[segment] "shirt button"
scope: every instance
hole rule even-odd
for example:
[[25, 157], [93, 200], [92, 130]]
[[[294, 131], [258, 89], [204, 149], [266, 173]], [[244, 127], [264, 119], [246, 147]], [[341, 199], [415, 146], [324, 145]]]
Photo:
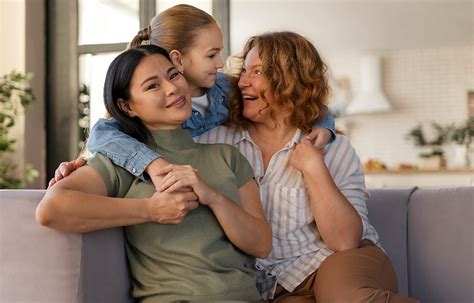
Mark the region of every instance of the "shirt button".
[[135, 173], [136, 173], [136, 169], [134, 168], [132, 168], [132, 172]]
[[219, 97], [219, 101], [223, 101], [224, 98], [221, 96]]
[[194, 115], [197, 116], [198, 114], [198, 112], [194, 112]]

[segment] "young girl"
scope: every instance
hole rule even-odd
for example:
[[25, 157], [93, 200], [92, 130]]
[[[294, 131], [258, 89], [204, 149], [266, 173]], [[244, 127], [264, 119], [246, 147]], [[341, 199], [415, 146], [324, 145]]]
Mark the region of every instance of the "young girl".
[[173, 172], [182, 185], [193, 190], [186, 192], [156, 193], [152, 182], [144, 182], [114, 164], [105, 156], [97, 154], [89, 160], [88, 165], [82, 167], [50, 189], [39, 204], [36, 215], [38, 223], [52, 228], [72, 232], [83, 232], [125, 225], [126, 250], [132, 276], [133, 287], [132, 294], [140, 302], [174, 302], [178, 301], [221, 302], [253, 302], [261, 300], [251, 272], [245, 265], [250, 261], [248, 256], [265, 257], [271, 249], [271, 229], [264, 216], [252, 170], [248, 162], [235, 147], [223, 144], [199, 144], [194, 142], [188, 130], [181, 129], [181, 124], [191, 116], [191, 102], [186, 81], [169, 59], [165, 50], [153, 45], [128, 50], [117, 57], [110, 65], [104, 87], [104, 97], [107, 110], [126, 133], [158, 152], [174, 163]]
[[[130, 48], [149, 43], [161, 46], [169, 52], [172, 62], [184, 76], [189, 84], [192, 100], [193, 114], [182, 126], [189, 129], [194, 137], [226, 122], [229, 116], [228, 97], [231, 86], [230, 80], [225, 74], [218, 72], [224, 65], [220, 55], [223, 48], [223, 37], [218, 25], [213, 17], [198, 8], [188, 5], [178, 5], [164, 11], [153, 18], [151, 25], [138, 33], [131, 43]], [[168, 163], [157, 153], [152, 151], [145, 145], [132, 138], [121, 131], [116, 121], [100, 119], [92, 129], [87, 148], [93, 153], [102, 152], [115, 163], [135, 175], [144, 178], [144, 171], [148, 174], [155, 185], [159, 185], [161, 179], [156, 175], [156, 171]], [[323, 147], [335, 133], [334, 120], [329, 114], [326, 119], [314, 125], [315, 129], [309, 136], [314, 139], [316, 147]], [[56, 179], [51, 180], [50, 186], [70, 172], [63, 169], [62, 174], [57, 172]]]

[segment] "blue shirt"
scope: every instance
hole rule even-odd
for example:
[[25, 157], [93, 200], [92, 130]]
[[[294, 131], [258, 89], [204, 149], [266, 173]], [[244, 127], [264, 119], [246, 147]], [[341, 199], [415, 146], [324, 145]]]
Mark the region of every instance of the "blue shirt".
[[[125, 169], [136, 176], [145, 179], [144, 172], [147, 166], [160, 155], [150, 149], [143, 143], [128, 135], [121, 131], [118, 122], [113, 119], [101, 119], [92, 127], [87, 146], [90, 152], [94, 153], [98, 152], [107, 156], [115, 164]], [[227, 75], [218, 72], [215, 85], [206, 91], [210, 103], [210, 107], [206, 116], [202, 116], [199, 112], [193, 109], [191, 117], [183, 123], [183, 127], [190, 130], [193, 137], [200, 135], [208, 130], [220, 125], [227, 121], [229, 116], [228, 94], [231, 88], [231, 82]], [[314, 125], [326, 128], [333, 132], [332, 141], [335, 137], [335, 128], [333, 116], [329, 115], [326, 119]]]

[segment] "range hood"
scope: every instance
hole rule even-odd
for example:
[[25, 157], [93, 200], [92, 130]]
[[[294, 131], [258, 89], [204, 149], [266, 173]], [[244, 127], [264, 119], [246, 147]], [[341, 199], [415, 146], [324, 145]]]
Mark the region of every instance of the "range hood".
[[366, 114], [383, 112], [387, 112], [391, 110], [391, 106], [382, 89], [382, 71], [381, 58], [374, 55], [366, 55], [361, 58], [360, 68], [361, 84], [361, 89], [347, 107], [345, 113], [349, 115], [358, 114]]

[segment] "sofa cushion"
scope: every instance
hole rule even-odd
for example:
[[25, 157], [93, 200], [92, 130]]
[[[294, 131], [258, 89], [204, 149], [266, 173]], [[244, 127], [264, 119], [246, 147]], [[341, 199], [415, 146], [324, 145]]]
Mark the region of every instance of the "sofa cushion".
[[462, 187], [462, 188], [418, 189], [412, 196], [409, 203], [408, 234], [409, 266], [410, 295], [424, 302], [474, 302], [474, 274], [473, 265], [474, 253], [473, 249], [474, 227], [474, 187]]
[[40, 226], [35, 219], [35, 210], [38, 203], [44, 195], [44, 190], [0, 190], [0, 237], [1, 241], [0, 250], [0, 302], [23, 302], [54, 303], [77, 302], [77, 297], [80, 267], [81, 235], [59, 232]]
[[369, 221], [375, 228], [379, 236], [379, 240], [393, 264], [397, 273], [399, 293], [408, 295], [407, 253], [407, 221], [408, 201], [411, 195], [416, 188], [406, 188], [404, 189], [375, 189], [369, 190], [370, 197], [367, 203], [369, 214]]

